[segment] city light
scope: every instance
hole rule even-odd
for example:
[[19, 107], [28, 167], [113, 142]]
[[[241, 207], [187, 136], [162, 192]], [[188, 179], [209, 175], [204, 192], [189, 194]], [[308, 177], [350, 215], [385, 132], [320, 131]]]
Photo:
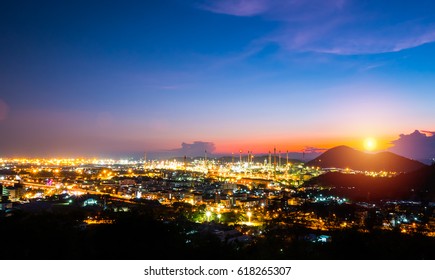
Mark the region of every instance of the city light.
[[[333, 189], [323, 186], [307, 187], [306, 182], [328, 172], [339, 172], [353, 175], [357, 174], [375, 178], [380, 177], [391, 178], [400, 174], [392, 172], [357, 171], [349, 168], [328, 170], [307, 166], [303, 163], [275, 166], [267, 161], [240, 165], [238, 162], [223, 162], [209, 157], [206, 171], [203, 160], [194, 160], [188, 163], [183, 163], [175, 160], [165, 161], [150, 161], [146, 162], [87, 159], [2, 159], [2, 164], [10, 170], [24, 172], [24, 176], [7, 176], [2, 174], [2, 183], [10, 187], [19, 182], [25, 187], [23, 198], [29, 201], [36, 199], [42, 200], [51, 196], [62, 195], [77, 197], [85, 197], [84, 207], [106, 207], [104, 203], [86, 199], [91, 195], [103, 195], [110, 199], [121, 200], [129, 204], [137, 203], [141, 200], [155, 201], [164, 206], [170, 207], [176, 203], [188, 203], [194, 212], [205, 206], [204, 218], [187, 215], [194, 222], [211, 221], [215, 212], [217, 221], [235, 225], [241, 223], [250, 227], [262, 227], [272, 220], [280, 220], [288, 218], [299, 225], [311, 229], [325, 231], [356, 228], [364, 226], [357, 218], [350, 220], [339, 218], [334, 212], [332, 216], [318, 217], [310, 208], [304, 211], [299, 207], [306, 204], [341, 207], [348, 205], [370, 209], [381, 207], [374, 203], [354, 202], [347, 197], [329, 193]], [[420, 216], [413, 215], [397, 219], [392, 223], [383, 220], [383, 228], [390, 230], [397, 227], [403, 230], [409, 221], [421, 224]], [[406, 233], [414, 232], [425, 227], [414, 225], [410, 228], [406, 228]], [[20, 199], [13, 190], [8, 197], [19, 203]], [[430, 236], [434, 229], [427, 227], [423, 234]], [[66, 199], [67, 204], [76, 205], [75, 199]], [[155, 186], [156, 179], [163, 183], [159, 188]], [[240, 221], [241, 213], [245, 213], [246, 221]], [[64, 174], [72, 177], [63, 177]]]

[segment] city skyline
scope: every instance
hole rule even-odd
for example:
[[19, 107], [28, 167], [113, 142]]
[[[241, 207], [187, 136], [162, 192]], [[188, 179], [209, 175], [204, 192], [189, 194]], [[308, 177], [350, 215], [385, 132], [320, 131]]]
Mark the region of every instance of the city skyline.
[[[410, 136], [415, 130], [426, 131], [428, 147], [433, 147], [434, 96], [433, 92], [435, 17], [431, 12], [435, 7], [432, 1], [389, 3], [364, 3], [349, 0], [325, 1], [267, 1], [263, 0], [191, 1], [168, 0], [146, 3], [135, 1], [121, 5], [112, 1], [88, 3], [81, 0], [66, 4], [50, 1], [1, 4], [0, 75], [0, 156], [93, 156], [179, 149], [182, 143], [213, 142], [216, 154], [252, 150], [256, 153], [266, 153], [275, 146], [283, 151], [301, 152], [309, 147], [325, 149], [340, 145], [347, 145], [362, 150], [382, 151], [397, 146], [402, 134]], [[366, 146], [370, 137], [376, 143], [375, 147]]]

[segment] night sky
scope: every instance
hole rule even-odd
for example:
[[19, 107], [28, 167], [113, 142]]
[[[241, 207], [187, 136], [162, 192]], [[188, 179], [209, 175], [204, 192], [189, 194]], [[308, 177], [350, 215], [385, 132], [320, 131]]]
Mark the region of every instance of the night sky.
[[342, 143], [361, 149], [365, 138], [372, 137], [378, 141], [377, 150], [385, 149], [402, 134], [409, 134], [416, 130], [435, 131], [435, 1], [287, 0], [251, 0], [193, 1], [181, 0], [129, 1], [16, 1], [0, 1], [0, 156], [95, 156], [148, 151], [178, 149], [183, 142], [205, 141], [214, 143], [215, 153], [246, 151], [266, 152], [275, 146], [282, 150], [300, 151], [306, 147], [328, 148]]

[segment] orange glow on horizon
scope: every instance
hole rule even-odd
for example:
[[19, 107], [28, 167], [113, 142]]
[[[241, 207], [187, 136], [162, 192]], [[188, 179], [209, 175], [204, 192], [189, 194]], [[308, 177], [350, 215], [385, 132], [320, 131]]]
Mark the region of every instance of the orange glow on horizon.
[[265, 154], [270, 151], [273, 153], [275, 147], [278, 154], [278, 150], [283, 154], [287, 152], [302, 152], [310, 150], [310, 147], [320, 149], [329, 149], [341, 145], [345, 145], [358, 150], [375, 152], [387, 150], [392, 145], [389, 143], [397, 137], [392, 136], [378, 137], [370, 138], [369, 145], [371, 147], [367, 147], [367, 142], [369, 138], [351, 138], [333, 139], [329, 138], [312, 140], [314, 139], [296, 139], [285, 141], [281, 140], [277, 141], [272, 139], [268, 141], [257, 141], [253, 140], [249, 141], [234, 141], [216, 142], [216, 149], [213, 153], [230, 153], [234, 152], [236, 155], [241, 149], [243, 154], [247, 151], [251, 151], [255, 154]]

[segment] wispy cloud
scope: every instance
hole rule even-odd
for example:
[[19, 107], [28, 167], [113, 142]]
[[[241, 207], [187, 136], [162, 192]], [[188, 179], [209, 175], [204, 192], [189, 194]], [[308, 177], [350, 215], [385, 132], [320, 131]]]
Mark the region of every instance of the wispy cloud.
[[267, 1], [261, 0], [225, 0], [221, 1], [207, 1], [199, 5], [200, 7], [204, 9], [215, 13], [231, 15], [236, 16], [252, 16], [260, 14], [266, 12], [269, 7]]
[[264, 16], [274, 20], [291, 21], [295, 21], [312, 19], [321, 14], [325, 14], [335, 10], [341, 10], [344, 6], [347, 0], [331, 0], [327, 1], [321, 0], [277, 0], [273, 1], [267, 0], [223, 0], [219, 1], [208, 0], [200, 2], [199, 6], [201, 8], [216, 13], [237, 16]]
[[371, 3], [364, 6], [357, 0], [334, 0], [330, 1], [318, 0], [291, 0], [287, 1], [281, 0], [272, 1], [264, 0], [228, 0], [216, 1], [206, 0], [201, 2], [200, 7], [205, 10], [215, 13], [237, 16], [248, 17], [257, 16], [269, 21], [275, 21], [281, 24], [274, 32], [261, 38], [264, 44], [278, 44], [283, 50], [295, 52], [314, 52], [343, 55], [370, 54], [394, 52], [416, 47], [435, 41], [435, 18], [425, 6], [417, 6], [410, 12], [405, 11], [406, 5], [385, 9], [384, 4]]

